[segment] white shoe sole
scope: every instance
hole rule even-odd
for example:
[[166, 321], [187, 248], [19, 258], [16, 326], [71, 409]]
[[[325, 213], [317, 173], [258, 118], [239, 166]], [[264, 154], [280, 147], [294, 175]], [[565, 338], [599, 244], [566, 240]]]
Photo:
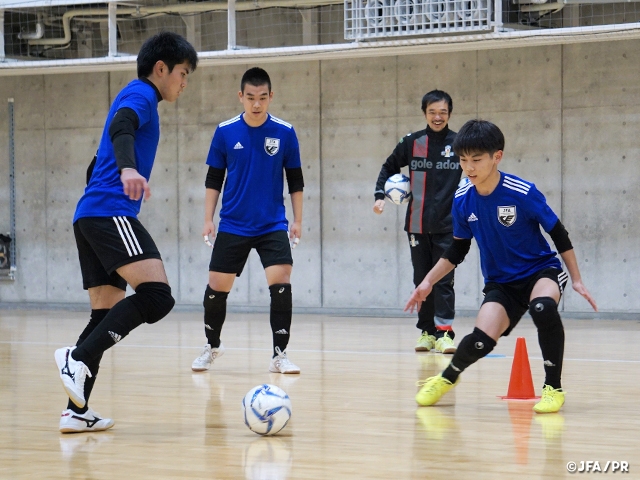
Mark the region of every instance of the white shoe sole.
[[282, 372], [278, 369], [275, 369], [270, 367], [269, 370], [272, 373], [291, 374], [300, 374], [300, 369], [287, 371], [286, 372]]
[[209, 370], [211, 365], [210, 365], [206, 367], [194, 367], [192, 364], [192, 368], [191, 366], [193, 372], [203, 372]]
[[426, 352], [430, 351], [430, 349], [426, 347], [416, 346], [415, 349], [416, 352]]
[[113, 427], [115, 423], [113, 420], [109, 425], [104, 427], [84, 428], [76, 429], [72, 427], [60, 427], [60, 433], [73, 433], [92, 432], [105, 431]]

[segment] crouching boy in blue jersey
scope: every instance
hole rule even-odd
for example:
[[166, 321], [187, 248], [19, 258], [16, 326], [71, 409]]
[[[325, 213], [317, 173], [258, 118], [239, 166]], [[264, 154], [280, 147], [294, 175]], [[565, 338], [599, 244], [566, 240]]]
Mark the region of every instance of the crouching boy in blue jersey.
[[569, 273], [573, 289], [585, 298], [597, 312], [596, 303], [582, 282], [575, 254], [565, 228], [534, 184], [498, 170], [504, 147], [504, 136], [497, 126], [487, 121], [470, 120], [461, 128], [453, 144], [453, 149], [460, 158], [460, 165], [470, 181], [456, 192], [452, 209], [454, 242], [411, 295], [404, 309], [412, 311], [420, 306], [436, 282], [462, 262], [470, 247], [471, 239], [475, 238], [479, 248], [485, 286], [483, 291], [485, 298], [477, 316], [474, 331], [462, 339], [449, 365], [440, 375], [426, 379], [416, 396], [417, 403], [424, 406], [433, 405], [458, 382], [461, 372], [492, 351], [500, 337], [508, 335], [528, 309], [536, 326], [544, 363], [545, 379], [541, 400], [532, 408], [538, 413], [555, 413], [564, 405], [565, 394], [560, 386], [565, 336], [557, 306], [568, 279], [555, 252], [550, 247], [540, 231], [540, 226], [550, 235]]

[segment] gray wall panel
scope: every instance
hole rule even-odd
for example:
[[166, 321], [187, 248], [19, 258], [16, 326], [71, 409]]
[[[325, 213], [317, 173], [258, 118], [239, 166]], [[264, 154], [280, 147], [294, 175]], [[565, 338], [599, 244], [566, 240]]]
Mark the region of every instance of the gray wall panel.
[[323, 244], [324, 306], [337, 306], [348, 305], [367, 308], [378, 306], [391, 306], [397, 304], [397, 260], [393, 246], [396, 236], [395, 228], [385, 230], [384, 217], [376, 218], [372, 211], [372, 193], [380, 168], [379, 152], [388, 150], [389, 139], [395, 132], [395, 124], [392, 131], [376, 118], [366, 118], [355, 122], [349, 118], [323, 121], [323, 183], [326, 187], [323, 193]]
[[397, 82], [398, 100], [398, 116], [407, 116], [421, 113], [421, 100], [423, 95], [429, 91], [435, 89], [443, 90], [451, 95], [453, 102], [453, 112], [455, 116], [467, 116], [475, 113], [477, 96], [477, 52], [462, 52], [454, 54], [448, 53], [425, 55], [409, 55], [402, 57], [398, 57], [397, 67], [398, 69], [397, 78], [403, 80]]
[[397, 91], [397, 70], [395, 57], [340, 60], [329, 60], [321, 63], [322, 118], [340, 119], [381, 118], [396, 117]]
[[[299, 244], [292, 252], [294, 263], [292, 278], [293, 299], [295, 307], [321, 307], [321, 254], [322, 250], [321, 227], [321, 192], [320, 177], [321, 173], [320, 152], [320, 124], [317, 105], [314, 109], [316, 116], [307, 119], [303, 116], [293, 123], [299, 140], [304, 179], [302, 237]], [[285, 204], [288, 220], [293, 220], [290, 197], [286, 195]], [[285, 194], [289, 191], [285, 182]]]
[[108, 84], [108, 77], [103, 73], [88, 73], [80, 75], [76, 74], [48, 75], [44, 77], [45, 92], [44, 113], [45, 126], [49, 129], [102, 127], [109, 108], [110, 102], [105, 94]]
[[180, 298], [179, 286], [180, 282], [180, 265], [178, 255], [178, 234], [179, 202], [176, 201], [178, 197], [178, 145], [177, 139], [179, 134], [177, 125], [164, 125], [156, 156], [153, 170], [149, 182], [151, 197], [142, 204], [139, 218], [154, 240], [161, 255], [169, 282], [172, 287], [172, 292], [176, 298]]
[[202, 232], [204, 220], [204, 203], [205, 189], [204, 185], [207, 171], [205, 161], [211, 140], [211, 134], [210, 129], [195, 125], [181, 125], [178, 140], [178, 205], [179, 214], [178, 223], [179, 260], [180, 264], [180, 303], [201, 304], [208, 279], [208, 267], [211, 253], [211, 249], [205, 245], [202, 236]]
[[51, 302], [79, 302], [86, 301], [86, 295], [82, 290], [82, 284], [73, 231], [72, 222], [78, 198], [82, 195], [86, 182], [86, 170], [97, 147], [101, 128], [65, 128], [65, 129], [47, 129], [45, 145], [45, 160], [46, 221], [44, 225], [47, 245], [47, 299]]
[[193, 78], [180, 100], [179, 117], [181, 123], [197, 124], [209, 129], [211, 137], [218, 124], [242, 112], [242, 107], [239, 101], [238, 96], [242, 75], [247, 67], [240, 65], [210, 68], [199, 67], [193, 74]]
[[560, 46], [546, 46], [548, 47], [520, 48], [479, 51], [478, 56], [477, 81], [478, 96], [477, 100], [478, 110], [489, 112], [522, 112], [534, 110], [558, 108], [561, 88], [561, 63], [562, 59]]
[[563, 104], [565, 108], [572, 108], [592, 106], [623, 106], [640, 105], [640, 84], [638, 80], [640, 73], [640, 51], [637, 40], [626, 41], [568, 45], [564, 47], [563, 58]]
[[[638, 258], [637, 239], [640, 234], [637, 200], [640, 196], [640, 172], [637, 166], [637, 160], [640, 156], [636, 133], [640, 128], [640, 117], [636, 106], [611, 108], [606, 107], [575, 109], [567, 109], [564, 114], [564, 155], [566, 162], [563, 191], [565, 207], [564, 221], [571, 235], [581, 267], [584, 282], [594, 293], [601, 309], [607, 311], [617, 311], [640, 310], [640, 302], [633, 290], [640, 280], [637, 265]], [[589, 305], [577, 294], [567, 295], [564, 308], [574, 311], [588, 311]]]
[[[380, 167], [402, 135], [426, 126], [420, 108], [421, 96], [432, 88], [441, 88], [453, 95], [454, 105], [451, 127], [457, 131], [466, 119], [477, 116], [497, 122], [507, 137], [502, 169], [536, 183], [570, 231], [585, 283], [605, 312], [640, 312], [640, 302], [630, 289], [638, 283], [640, 256], [637, 252], [639, 182], [637, 134], [640, 115], [638, 88], [640, 41], [632, 40], [544, 47], [275, 64], [268, 65], [275, 94], [270, 112], [294, 124], [300, 140], [305, 178], [304, 237], [294, 253], [293, 288], [295, 306], [338, 308], [397, 308], [399, 313], [413, 287], [409, 251], [403, 227], [404, 208], [388, 204], [383, 216], [373, 215], [373, 189]], [[0, 282], [0, 301], [85, 302], [71, 229], [71, 216], [84, 184], [84, 171], [99, 138], [110, 101], [135, 73], [123, 72], [0, 78], [0, 96], [16, 98], [16, 175], [18, 198], [18, 274], [15, 282]], [[237, 94], [245, 65], [198, 68], [184, 94], [174, 105], [161, 101], [162, 140], [151, 184], [154, 197], [143, 205], [141, 219], [154, 236], [167, 263], [167, 269], [178, 303], [200, 305], [210, 253], [201, 240], [206, 156], [215, 125], [241, 112]], [[268, 290], [260, 262], [253, 253], [241, 278], [237, 279], [228, 302], [233, 305], [268, 305]], [[474, 310], [480, 304], [482, 283], [476, 246], [456, 272], [457, 307]], [[588, 304], [574, 292], [568, 292], [563, 307], [570, 312], [589, 312]], [[0, 186], [8, 186], [7, 168], [0, 168]], [[6, 119], [0, 114], [0, 126], [6, 133]], [[0, 136], [0, 148], [6, 148], [7, 138]]]
[[[16, 213], [16, 272], [15, 281], [0, 282], [0, 300], [5, 301], [28, 301], [45, 302], [47, 298], [47, 288], [49, 281], [47, 268], [48, 246], [46, 232], [46, 221], [47, 217], [46, 200], [44, 151], [45, 130], [18, 130], [15, 135]], [[8, 214], [9, 206], [7, 202], [4, 206]]]

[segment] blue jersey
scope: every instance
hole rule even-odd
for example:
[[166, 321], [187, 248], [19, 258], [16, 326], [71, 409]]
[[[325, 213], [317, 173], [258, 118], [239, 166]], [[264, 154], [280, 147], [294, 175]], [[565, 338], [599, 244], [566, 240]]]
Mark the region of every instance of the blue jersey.
[[256, 236], [280, 230], [288, 230], [288, 224], [285, 213], [283, 190], [284, 186], [284, 168], [300, 168], [301, 164], [298, 140], [292, 125], [268, 114], [266, 122], [258, 127], [248, 126], [241, 114], [220, 124], [214, 134], [206, 163], [211, 167], [227, 170], [220, 213], [219, 231], [242, 236]]
[[129, 83], [118, 95], [111, 106], [107, 117], [99, 146], [95, 165], [84, 194], [78, 202], [73, 222], [80, 218], [87, 217], [137, 216], [143, 199], [133, 200], [124, 194], [109, 132], [109, 126], [116, 112], [122, 108], [130, 108], [138, 115], [139, 125], [135, 133], [134, 151], [138, 173], [149, 180], [157, 149], [160, 133], [159, 115], [157, 109], [159, 100], [155, 88], [145, 81], [137, 79]]
[[540, 231], [540, 225], [548, 233], [556, 224], [559, 219], [547, 204], [544, 196], [534, 185], [515, 176], [500, 172], [500, 182], [491, 194], [482, 197], [470, 182], [464, 184], [455, 194], [452, 212], [454, 237], [465, 239], [475, 238], [479, 246], [482, 272], [486, 282], [506, 283], [521, 280], [547, 267], [561, 268], [561, 263]]

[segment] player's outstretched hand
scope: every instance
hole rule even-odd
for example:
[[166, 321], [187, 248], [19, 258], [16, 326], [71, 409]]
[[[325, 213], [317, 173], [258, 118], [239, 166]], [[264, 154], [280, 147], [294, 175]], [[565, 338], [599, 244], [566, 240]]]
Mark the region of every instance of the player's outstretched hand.
[[292, 249], [296, 247], [299, 243], [302, 233], [302, 228], [300, 222], [293, 222], [290, 227], [289, 234], [290, 244]]
[[572, 282], [572, 288], [587, 300], [596, 313], [598, 310], [595, 300], [593, 298], [581, 281]]
[[385, 201], [381, 199], [382, 200], [376, 200], [373, 209], [374, 213], [378, 214], [382, 214], [384, 209], [385, 203]]
[[133, 200], [139, 200], [143, 194], [146, 201], [151, 196], [151, 192], [147, 180], [134, 169], [132, 168], [124, 168], [121, 173], [121, 179], [123, 186], [123, 193]]
[[213, 222], [214, 221], [207, 221], [204, 225], [202, 233], [204, 239], [204, 243], [209, 247], [213, 247], [213, 245], [210, 240], [211, 239], [215, 238], [216, 233], [215, 230], [215, 226]]
[[411, 313], [419, 311], [421, 307], [422, 303], [431, 292], [432, 286], [428, 283], [424, 284], [424, 281], [415, 289], [406, 304], [404, 311], [408, 311]]

